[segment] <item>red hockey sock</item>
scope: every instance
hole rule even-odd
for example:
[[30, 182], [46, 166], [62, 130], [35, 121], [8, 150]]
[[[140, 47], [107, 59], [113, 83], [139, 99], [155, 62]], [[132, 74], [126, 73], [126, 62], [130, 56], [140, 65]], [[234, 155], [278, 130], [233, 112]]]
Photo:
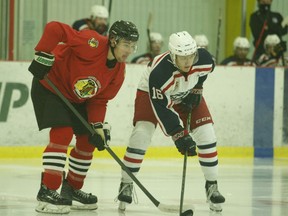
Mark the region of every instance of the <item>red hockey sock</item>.
[[93, 156], [93, 152], [95, 148], [95, 147], [90, 144], [89, 144], [87, 135], [78, 135], [76, 138], [77, 142], [76, 143], [76, 147], [71, 150], [69, 161], [69, 171], [67, 176], [67, 180], [70, 185], [74, 188], [77, 189], [81, 189], [84, 183], [85, 178], [92, 161]]
[[51, 128], [50, 133], [50, 142], [44, 151], [43, 156], [43, 166], [45, 170], [43, 176], [42, 183], [47, 186], [48, 189], [56, 190], [60, 187], [66, 159], [67, 150], [73, 136], [73, 129], [70, 127], [60, 127], [58, 128]]
[[42, 184], [43, 183], [48, 188], [52, 190], [57, 190], [60, 186], [62, 182], [62, 174], [63, 176], [62, 172], [59, 172], [55, 173], [57, 172], [50, 173], [46, 171], [43, 174]]

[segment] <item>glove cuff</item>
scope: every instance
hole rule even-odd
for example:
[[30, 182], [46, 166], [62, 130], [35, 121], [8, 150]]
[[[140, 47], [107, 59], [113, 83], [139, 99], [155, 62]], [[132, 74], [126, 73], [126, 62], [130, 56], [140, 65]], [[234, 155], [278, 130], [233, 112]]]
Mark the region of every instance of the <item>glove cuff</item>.
[[90, 123], [93, 129], [99, 129], [103, 128], [103, 123], [99, 122], [95, 122], [97, 123]]
[[187, 130], [183, 130], [176, 132], [172, 137], [172, 139], [174, 142], [179, 139], [190, 134], [189, 133]]
[[36, 52], [34, 58], [35, 61], [43, 65], [50, 67], [52, 66], [55, 60], [55, 59], [54, 55], [48, 53], [42, 52]]
[[201, 87], [199, 88], [193, 88], [191, 91], [192, 94], [202, 94], [203, 90], [203, 88]]

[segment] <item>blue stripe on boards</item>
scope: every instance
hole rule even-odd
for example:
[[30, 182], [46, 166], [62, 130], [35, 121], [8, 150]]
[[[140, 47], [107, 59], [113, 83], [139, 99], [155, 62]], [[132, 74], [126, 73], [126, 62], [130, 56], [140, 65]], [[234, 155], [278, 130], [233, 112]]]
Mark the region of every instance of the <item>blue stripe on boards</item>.
[[275, 68], [256, 68], [256, 72], [255, 95], [254, 120], [254, 157], [273, 157], [273, 133], [274, 99], [274, 88], [275, 72]]
[[284, 75], [284, 90], [283, 107], [283, 141], [286, 145], [288, 142], [288, 114], [287, 116], [288, 110], [288, 68], [285, 68]]

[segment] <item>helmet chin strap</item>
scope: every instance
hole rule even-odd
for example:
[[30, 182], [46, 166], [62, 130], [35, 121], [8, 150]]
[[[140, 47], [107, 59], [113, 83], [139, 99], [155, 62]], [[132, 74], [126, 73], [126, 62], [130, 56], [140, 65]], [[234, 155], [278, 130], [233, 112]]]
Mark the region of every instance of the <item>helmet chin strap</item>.
[[110, 46], [112, 45], [110, 43], [109, 46], [111, 50], [112, 54], [114, 58], [114, 59], [111, 60], [107, 59], [106, 62], [106, 66], [109, 68], [114, 68], [114, 67], [118, 61], [115, 55], [114, 51], [114, 47]]
[[110, 46], [113, 57], [118, 61], [118, 59], [116, 58], [114, 50], [119, 40], [118, 36], [117, 38], [116, 36], [115, 43], [115, 47], [112, 46], [110, 41], [109, 46]]
[[113, 48], [110, 44], [111, 51], [114, 58], [116, 59], [116, 57], [114, 51], [114, 46]]

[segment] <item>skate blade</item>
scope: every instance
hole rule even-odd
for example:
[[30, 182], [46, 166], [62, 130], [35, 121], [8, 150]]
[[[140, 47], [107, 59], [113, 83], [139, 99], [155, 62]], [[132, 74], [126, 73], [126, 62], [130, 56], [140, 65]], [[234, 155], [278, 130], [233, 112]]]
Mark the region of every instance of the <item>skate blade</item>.
[[70, 213], [70, 206], [64, 205], [55, 205], [45, 202], [43, 202], [39, 201], [38, 205], [35, 209], [36, 212], [42, 213], [59, 214], [66, 214]]
[[210, 210], [214, 212], [218, 213], [222, 212], [222, 208], [221, 204], [215, 204], [210, 202], [209, 204], [210, 206]]
[[88, 210], [86, 211], [92, 210], [90, 211], [98, 209], [98, 205], [96, 203], [92, 204], [83, 204], [79, 202], [73, 201], [71, 208], [71, 210]]
[[125, 211], [126, 209], [126, 207], [127, 203], [125, 202], [120, 201], [119, 204], [118, 209], [121, 211]]

